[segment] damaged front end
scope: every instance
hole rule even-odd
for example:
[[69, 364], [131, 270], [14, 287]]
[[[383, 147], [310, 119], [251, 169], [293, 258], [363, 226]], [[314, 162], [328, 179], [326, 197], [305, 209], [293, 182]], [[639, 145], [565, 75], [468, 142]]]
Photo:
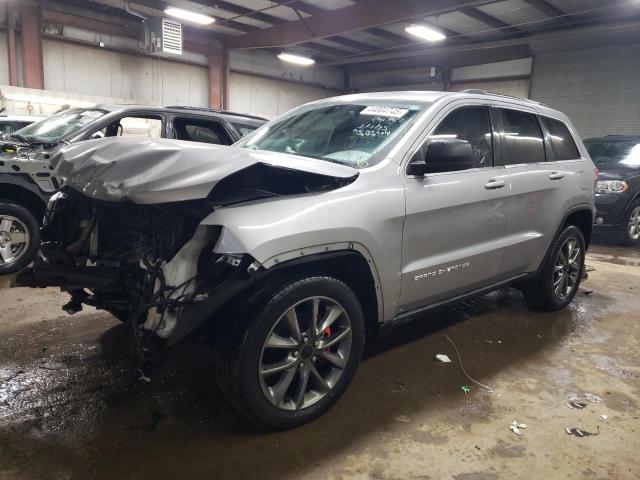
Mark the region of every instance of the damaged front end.
[[129, 202], [110, 202], [92, 199], [67, 186], [53, 196], [49, 204], [44, 222], [40, 255], [32, 267], [18, 274], [15, 285], [35, 287], [59, 286], [71, 296], [70, 301], [62, 308], [70, 314], [80, 311], [83, 304], [106, 310], [133, 327], [137, 344], [147, 349], [156, 342], [172, 344], [183, 338], [251, 282], [248, 267], [254, 262], [246, 256], [216, 255], [212, 249], [220, 232], [220, 228], [200, 226], [200, 221], [213, 210], [208, 199], [153, 205], [139, 205]]
[[89, 141], [68, 147], [56, 159], [67, 185], [50, 198], [43, 224], [41, 250], [33, 266], [20, 272], [15, 279], [16, 286], [43, 287], [58, 286], [72, 296], [63, 309], [71, 315], [81, 310], [83, 304], [106, 310], [131, 327], [138, 353], [145, 357], [159, 346], [174, 344], [196, 330], [265, 273], [265, 269], [247, 253], [221, 254], [214, 251], [224, 226], [202, 225], [203, 220], [227, 205], [285, 196], [324, 192], [351, 183], [358, 176], [351, 168], [312, 162], [304, 168], [291, 168], [290, 160], [228, 147], [210, 147], [184, 142], [116, 138], [107, 140]]

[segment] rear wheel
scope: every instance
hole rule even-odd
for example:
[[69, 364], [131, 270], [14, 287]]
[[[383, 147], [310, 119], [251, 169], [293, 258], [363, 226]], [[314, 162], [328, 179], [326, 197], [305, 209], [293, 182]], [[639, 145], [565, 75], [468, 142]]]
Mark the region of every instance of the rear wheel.
[[570, 303], [576, 293], [579, 286], [584, 268], [585, 248], [584, 238], [580, 230], [574, 226], [568, 226], [555, 241], [545, 263], [536, 277], [526, 282], [523, 289], [524, 296], [531, 307], [551, 311], [560, 310]]
[[640, 200], [636, 200], [632, 204], [621, 227], [620, 235], [622, 243], [632, 246], [636, 246], [640, 245]]
[[289, 281], [275, 289], [257, 296], [248, 310], [230, 320], [228, 330], [219, 335], [216, 347], [219, 370], [219, 382], [223, 392], [240, 413], [256, 424], [276, 429], [288, 429], [307, 423], [328, 411], [346, 389], [353, 377], [359, 364], [364, 344], [364, 321], [361, 307], [356, 296], [346, 284], [332, 277], [311, 277]]
[[30, 263], [35, 255], [39, 246], [40, 240], [39, 224], [32, 213], [22, 206], [9, 203], [0, 202], [0, 275], [14, 273]]

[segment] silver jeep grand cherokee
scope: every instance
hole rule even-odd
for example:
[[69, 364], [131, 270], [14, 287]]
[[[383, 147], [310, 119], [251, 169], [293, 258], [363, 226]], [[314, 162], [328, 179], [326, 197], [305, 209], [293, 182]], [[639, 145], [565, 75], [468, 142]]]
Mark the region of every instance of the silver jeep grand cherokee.
[[83, 142], [66, 148], [55, 161], [67, 185], [51, 199], [43, 226], [40, 260], [17, 276], [17, 284], [38, 287], [59, 285], [72, 296], [64, 308], [71, 314], [87, 304], [106, 310], [130, 325], [142, 368], [147, 369], [159, 352], [195, 332], [207, 333], [217, 356], [218, 376], [223, 391], [240, 412], [257, 423], [281, 430], [300, 425], [326, 412], [344, 392], [356, 372], [365, 342], [385, 327], [414, 317], [431, 308], [516, 282], [533, 308], [558, 310], [570, 303], [579, 285], [593, 222], [595, 169], [573, 126], [563, 114], [534, 102], [485, 93], [395, 92], [343, 96], [303, 105], [270, 122], [230, 148], [168, 140], [116, 138]]

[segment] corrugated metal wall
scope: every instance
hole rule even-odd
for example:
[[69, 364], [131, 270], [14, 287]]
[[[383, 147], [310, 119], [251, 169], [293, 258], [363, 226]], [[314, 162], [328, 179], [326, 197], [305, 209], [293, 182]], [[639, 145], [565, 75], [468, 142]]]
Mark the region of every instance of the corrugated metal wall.
[[264, 78], [243, 73], [231, 72], [229, 82], [229, 110], [251, 113], [271, 118], [283, 113], [301, 104], [330, 96], [339, 95], [340, 91], [293, 83], [292, 81]]
[[609, 134], [640, 134], [640, 45], [624, 46], [538, 54], [535, 58], [532, 83], [532, 98], [564, 112], [570, 117], [583, 138]]

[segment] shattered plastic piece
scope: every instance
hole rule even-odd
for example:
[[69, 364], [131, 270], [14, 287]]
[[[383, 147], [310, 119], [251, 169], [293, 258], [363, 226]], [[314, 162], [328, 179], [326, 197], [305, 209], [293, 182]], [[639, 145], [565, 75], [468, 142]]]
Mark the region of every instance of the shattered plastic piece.
[[603, 421], [606, 421], [608, 417], [607, 415], [603, 414], [599, 416]]
[[138, 375], [139, 373], [138, 380], [148, 383], [152, 382], [151, 381], [151, 379], [147, 376], [144, 373], [141, 369], [138, 369]]
[[579, 437], [594, 436], [599, 435], [599, 425], [597, 428], [597, 433], [589, 432], [585, 430], [574, 427], [570, 428], [566, 426], [565, 430], [569, 435], [573, 435]]
[[465, 386], [461, 386], [461, 388], [463, 392], [465, 395], [469, 393], [471, 391], [471, 387], [464, 385]]
[[573, 401], [566, 404], [569, 408], [576, 409], [582, 409], [586, 407], [587, 405], [587, 403], [583, 402]]
[[527, 425], [523, 423], [520, 423], [515, 420], [511, 422], [510, 426], [510, 430], [514, 433], [518, 435], [522, 435], [524, 433], [520, 431], [527, 428]]
[[451, 363], [451, 360], [447, 355], [443, 354], [438, 354], [434, 357], [441, 362], [446, 363]]

